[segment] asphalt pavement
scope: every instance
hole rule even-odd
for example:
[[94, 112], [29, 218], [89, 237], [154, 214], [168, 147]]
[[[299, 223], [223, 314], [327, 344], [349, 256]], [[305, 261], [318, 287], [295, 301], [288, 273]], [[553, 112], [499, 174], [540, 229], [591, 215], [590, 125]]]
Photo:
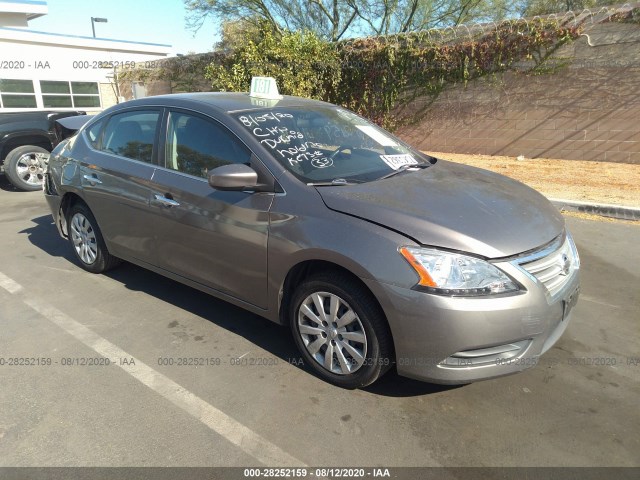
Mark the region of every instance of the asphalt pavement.
[[103, 276], [86, 273], [75, 264], [68, 244], [58, 236], [41, 192], [16, 192], [0, 176], [0, 466], [244, 466], [255, 465], [366, 466], [640, 466], [640, 355], [638, 338], [640, 315], [640, 226], [567, 218], [582, 259], [582, 294], [566, 333], [536, 367], [519, 374], [464, 386], [444, 387], [401, 378], [392, 372], [370, 388], [348, 392], [323, 382], [304, 369], [287, 329], [129, 263]]

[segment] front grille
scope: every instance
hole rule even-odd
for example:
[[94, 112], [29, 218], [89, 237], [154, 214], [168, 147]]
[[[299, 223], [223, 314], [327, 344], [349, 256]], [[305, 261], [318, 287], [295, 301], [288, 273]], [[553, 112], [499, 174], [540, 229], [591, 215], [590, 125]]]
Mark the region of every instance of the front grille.
[[558, 247], [559, 241], [554, 242], [552, 245], [538, 252], [521, 259], [516, 260], [517, 264], [536, 280], [544, 285], [551, 296], [555, 297], [572, 277], [579, 266], [579, 259], [571, 236], [567, 234], [562, 244]]

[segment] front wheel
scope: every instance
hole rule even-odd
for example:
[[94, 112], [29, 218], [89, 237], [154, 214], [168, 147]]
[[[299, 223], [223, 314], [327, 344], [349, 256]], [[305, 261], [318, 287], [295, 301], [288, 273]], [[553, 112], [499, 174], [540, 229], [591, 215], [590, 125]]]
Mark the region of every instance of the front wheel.
[[67, 218], [68, 232], [68, 238], [74, 253], [82, 268], [92, 273], [102, 273], [112, 268], [118, 264], [120, 260], [109, 253], [95, 218], [89, 208], [84, 203], [77, 203], [70, 208]]
[[313, 276], [303, 281], [294, 292], [290, 306], [290, 323], [296, 344], [306, 362], [324, 380], [344, 388], [359, 388], [373, 383], [392, 366], [392, 340], [384, 315], [371, 293], [357, 280], [346, 275], [331, 272]]
[[44, 177], [44, 170], [49, 158], [49, 152], [42, 147], [26, 145], [13, 149], [7, 156], [4, 162], [5, 172], [7, 178], [13, 186], [20, 190], [29, 191], [36, 191], [42, 189]]

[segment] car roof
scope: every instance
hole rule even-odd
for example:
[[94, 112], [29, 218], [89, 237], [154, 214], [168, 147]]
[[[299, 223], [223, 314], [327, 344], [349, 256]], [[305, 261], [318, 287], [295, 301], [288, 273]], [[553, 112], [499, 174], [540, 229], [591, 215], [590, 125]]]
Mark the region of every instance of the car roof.
[[335, 107], [335, 105], [328, 103], [316, 100], [293, 96], [284, 96], [279, 100], [272, 100], [260, 98], [250, 97], [248, 93], [214, 92], [200, 92], [198, 93], [183, 93], [153, 96], [127, 102], [127, 106], [141, 105], [157, 105], [158, 103], [165, 104], [169, 106], [192, 105], [195, 103], [208, 106], [222, 112], [228, 113], [240, 111], [256, 110], [260, 110], [277, 107], [307, 107], [330, 106]]

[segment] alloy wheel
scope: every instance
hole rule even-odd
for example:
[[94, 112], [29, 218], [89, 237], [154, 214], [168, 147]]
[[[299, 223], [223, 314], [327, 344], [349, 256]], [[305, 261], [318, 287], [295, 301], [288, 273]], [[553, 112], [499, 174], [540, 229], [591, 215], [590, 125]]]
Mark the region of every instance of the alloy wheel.
[[71, 236], [75, 250], [79, 258], [85, 263], [89, 265], [93, 264], [96, 260], [98, 253], [98, 247], [94, 228], [86, 217], [80, 213], [75, 213], [71, 220]]
[[16, 162], [15, 169], [17, 176], [29, 185], [42, 185], [44, 177], [44, 169], [48, 159], [49, 154], [37, 152], [23, 154]]
[[305, 298], [298, 310], [298, 331], [305, 347], [313, 359], [325, 369], [334, 374], [345, 375], [354, 373], [364, 365], [367, 352], [367, 337], [363, 326], [356, 312], [341, 298], [334, 294], [326, 292], [315, 292]]

